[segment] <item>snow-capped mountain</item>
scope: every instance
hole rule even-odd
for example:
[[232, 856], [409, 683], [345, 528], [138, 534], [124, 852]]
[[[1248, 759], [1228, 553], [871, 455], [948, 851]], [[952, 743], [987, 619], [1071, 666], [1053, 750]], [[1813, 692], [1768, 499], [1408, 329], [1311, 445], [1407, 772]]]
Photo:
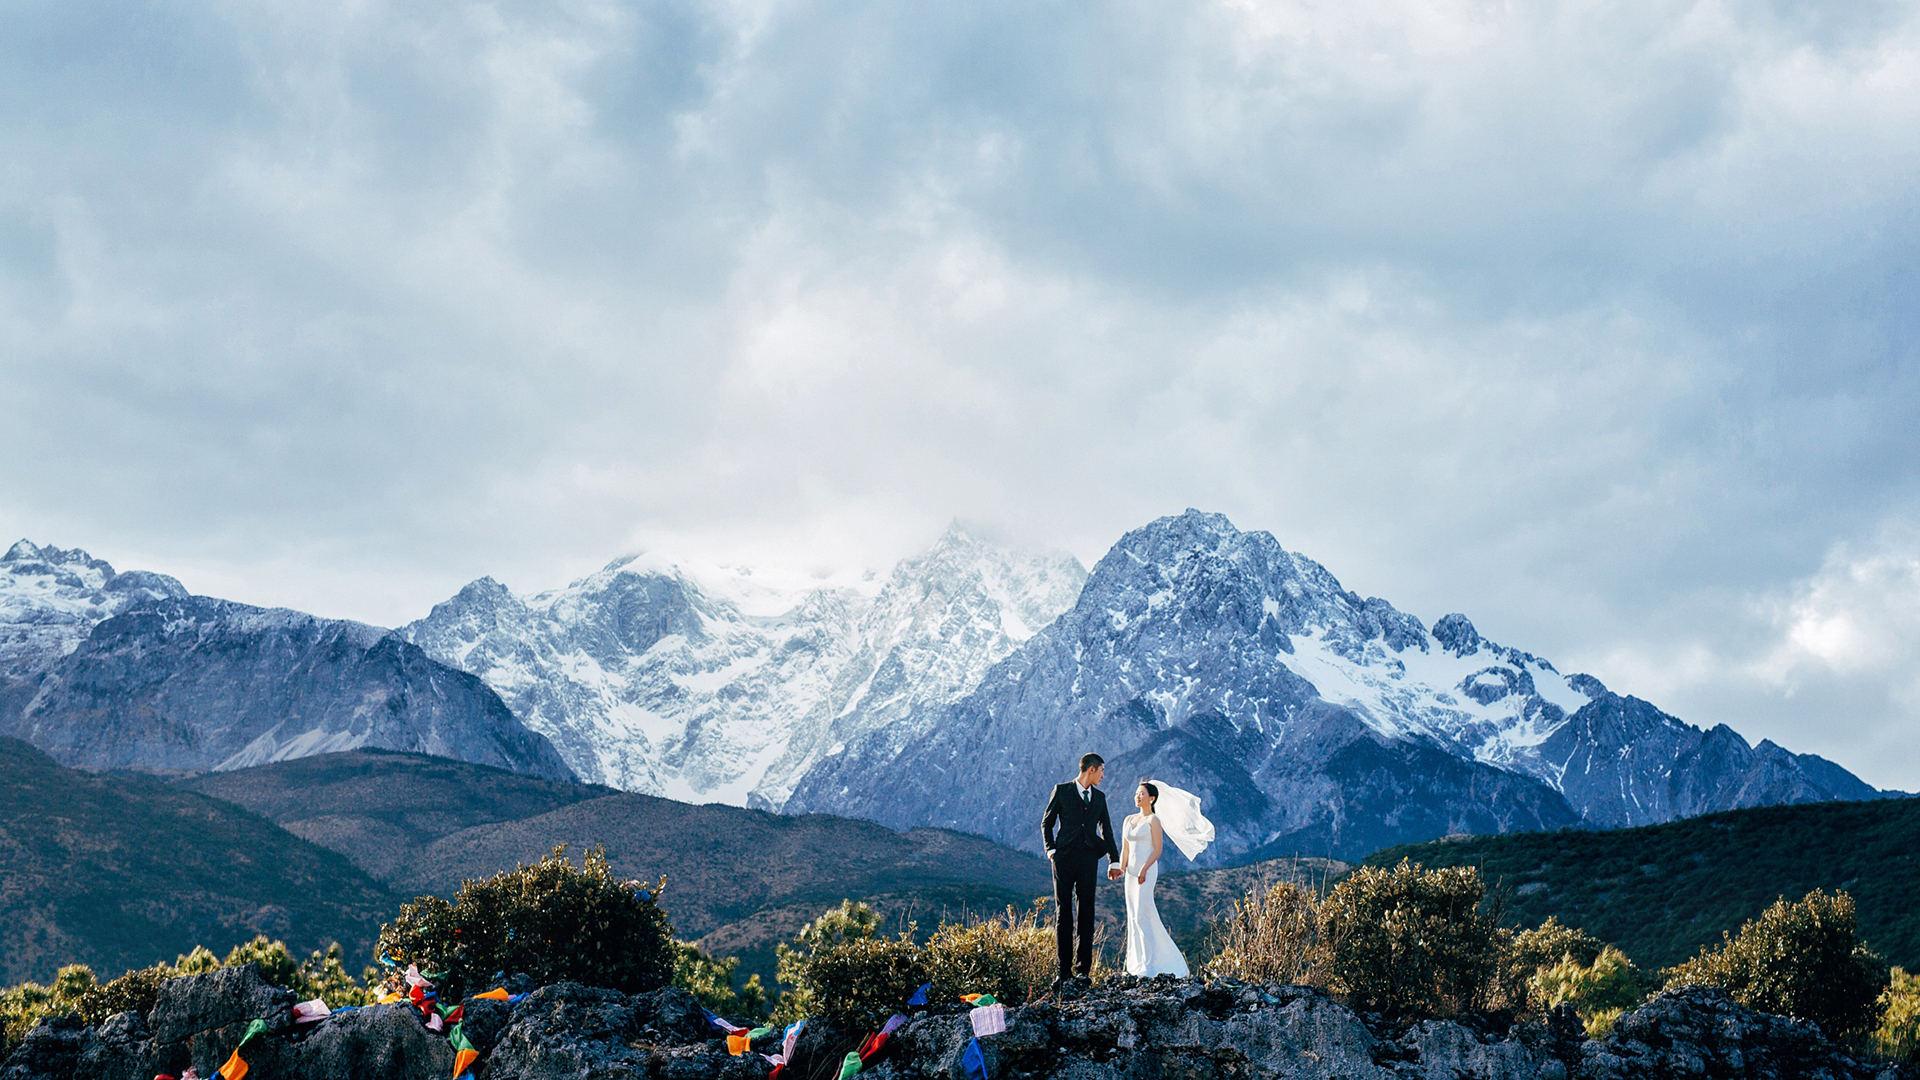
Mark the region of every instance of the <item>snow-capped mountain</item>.
[[922, 556], [902, 562], [888, 577], [841, 582], [779, 581], [738, 568], [709, 567], [651, 557], [626, 558], [562, 589], [522, 598], [491, 579], [481, 579], [400, 632], [434, 657], [485, 679], [531, 728], [547, 736], [582, 779], [687, 801], [780, 807], [798, 779], [823, 756], [861, 736], [972, 690], [984, 672], [1071, 605], [1087, 575], [1071, 556], [1013, 554], [954, 527]]
[[1129, 790], [1137, 777], [1154, 775], [1203, 795], [1220, 836], [1207, 858], [1215, 863], [1297, 852], [1358, 856], [1385, 844], [1444, 835], [1576, 824], [1621, 826], [1746, 805], [1874, 796], [1874, 790], [1829, 761], [1747, 743], [1725, 726], [1705, 732], [1537, 657], [1483, 640], [1464, 616], [1447, 615], [1430, 628], [1385, 601], [1349, 593], [1325, 568], [1260, 532], [1241, 532], [1221, 516], [1190, 511], [1130, 532], [1098, 563], [1074, 607], [986, 674], [972, 694], [873, 729], [823, 757], [798, 783], [784, 809], [862, 815], [896, 827], [936, 825], [978, 832], [1010, 844], [1037, 848], [1039, 796], [1088, 749], [1106, 755], [1113, 784]]
[[572, 777], [551, 746], [519, 722], [491, 690], [471, 676], [432, 661], [415, 646], [372, 626], [190, 595], [174, 578], [139, 572], [120, 573], [81, 550], [37, 546], [22, 540], [0, 558], [0, 734], [22, 738], [68, 766], [178, 771], [226, 769], [363, 746], [434, 753], [560, 780]]

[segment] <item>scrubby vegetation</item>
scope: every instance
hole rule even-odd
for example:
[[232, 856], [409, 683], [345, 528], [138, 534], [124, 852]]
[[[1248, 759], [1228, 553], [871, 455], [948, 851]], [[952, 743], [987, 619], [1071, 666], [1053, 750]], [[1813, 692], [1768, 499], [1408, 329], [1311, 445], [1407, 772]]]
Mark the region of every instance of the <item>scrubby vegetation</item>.
[[767, 995], [757, 974], [749, 977], [743, 985], [735, 986], [735, 976], [740, 963], [737, 957], [714, 958], [706, 955], [693, 943], [677, 941], [673, 985], [689, 991], [702, 1005], [720, 1015], [735, 1019], [764, 1017], [767, 1013]]
[[1872, 1039], [1875, 1050], [1884, 1057], [1910, 1065], [1920, 1065], [1920, 979], [1899, 968], [1893, 968], [1889, 985], [1880, 998], [1883, 1013], [1881, 1022]]
[[1802, 896], [1815, 889], [1844, 890], [1859, 903], [1859, 932], [1868, 949], [1911, 972], [1920, 966], [1920, 868], [1920, 798], [1752, 808], [1633, 829], [1564, 831], [1477, 837], [1390, 848], [1367, 858], [1367, 865], [1392, 866], [1407, 857], [1430, 868], [1477, 866], [1491, 891], [1509, 894], [1502, 923], [1516, 929], [1541, 923], [1550, 916], [1584, 928], [1615, 945], [1649, 972], [1684, 962], [1780, 896]]
[[1723, 943], [1670, 970], [1666, 986], [1709, 985], [1723, 989], [1736, 1000], [1753, 1008], [1814, 1021], [1830, 1036], [1857, 1035], [1875, 1028], [1880, 1022], [1882, 988], [1887, 987], [1887, 968], [1860, 943], [1853, 898], [1816, 889], [1796, 904], [1780, 899], [1742, 926], [1737, 935], [1723, 935]]
[[341, 948], [337, 943], [297, 961], [284, 943], [261, 936], [234, 948], [223, 959], [201, 946], [171, 962], [133, 971], [102, 984], [85, 964], [63, 967], [48, 987], [28, 982], [0, 992], [0, 1060], [43, 1017], [76, 1013], [93, 1025], [123, 1010], [147, 1014], [156, 1002], [161, 985], [171, 979], [247, 963], [257, 963], [266, 981], [290, 989], [302, 999], [323, 998], [331, 1005], [360, 1005], [372, 1000], [372, 993], [344, 971]]
[[645, 992], [671, 983], [679, 954], [659, 896], [666, 879], [651, 885], [618, 879], [601, 849], [588, 852], [576, 868], [561, 846], [540, 861], [478, 881], [466, 881], [453, 901], [429, 895], [403, 906], [399, 916], [380, 931], [377, 955], [436, 974], [448, 992], [458, 995], [509, 974], [524, 974], [541, 983], [571, 980], [627, 992]]
[[986, 993], [1007, 1004], [1018, 1005], [1038, 996], [1049, 988], [1057, 972], [1056, 938], [1052, 926], [1043, 921], [1046, 904], [1042, 901], [1022, 915], [1010, 907], [1004, 916], [957, 924], [943, 924], [927, 942], [924, 953], [933, 1000], [951, 1001], [966, 993]]
[[1374, 1009], [1393, 1016], [1432, 1015], [1473, 1009], [1486, 1005], [1500, 958], [1492, 919], [1480, 910], [1485, 891], [1477, 872], [1468, 867], [1429, 871], [1405, 861], [1392, 868], [1363, 867], [1337, 883], [1319, 907], [1318, 928], [1328, 987], [1364, 1009]]
[[1233, 904], [1230, 914], [1216, 926], [1210, 945], [1216, 955], [1207, 968], [1212, 974], [1257, 983], [1323, 983], [1319, 970], [1318, 905], [1315, 893], [1291, 882], [1278, 882], [1264, 889], [1254, 889]]
[[845, 901], [803, 928], [791, 945], [778, 946], [778, 978], [785, 987], [775, 1018], [783, 1022], [818, 1014], [832, 1015], [860, 1026], [873, 1026], [900, 1007], [926, 978], [927, 970], [922, 950], [913, 942], [911, 924], [895, 938], [880, 934], [881, 917], [866, 903]]

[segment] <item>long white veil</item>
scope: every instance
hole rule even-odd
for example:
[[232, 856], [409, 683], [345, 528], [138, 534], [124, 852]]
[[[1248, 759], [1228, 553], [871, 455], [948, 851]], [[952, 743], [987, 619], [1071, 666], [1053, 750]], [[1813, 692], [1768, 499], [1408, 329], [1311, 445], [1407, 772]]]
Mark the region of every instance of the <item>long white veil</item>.
[[1172, 843], [1191, 861], [1195, 860], [1215, 838], [1215, 827], [1201, 812], [1201, 801], [1196, 795], [1154, 779], [1152, 782], [1159, 792], [1154, 809], [1160, 820], [1164, 838]]

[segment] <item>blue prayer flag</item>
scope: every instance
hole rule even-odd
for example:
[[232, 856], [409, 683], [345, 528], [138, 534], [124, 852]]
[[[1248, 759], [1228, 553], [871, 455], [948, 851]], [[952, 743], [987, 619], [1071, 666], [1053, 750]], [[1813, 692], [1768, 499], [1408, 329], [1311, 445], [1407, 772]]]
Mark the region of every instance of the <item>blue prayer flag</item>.
[[976, 1038], [971, 1040], [963, 1054], [961, 1062], [968, 1080], [990, 1080], [982, 1049], [979, 1040]]
[[931, 987], [931, 983], [927, 983], [918, 988], [906, 1004], [910, 1006], [924, 1006], [928, 1004], [928, 997]]

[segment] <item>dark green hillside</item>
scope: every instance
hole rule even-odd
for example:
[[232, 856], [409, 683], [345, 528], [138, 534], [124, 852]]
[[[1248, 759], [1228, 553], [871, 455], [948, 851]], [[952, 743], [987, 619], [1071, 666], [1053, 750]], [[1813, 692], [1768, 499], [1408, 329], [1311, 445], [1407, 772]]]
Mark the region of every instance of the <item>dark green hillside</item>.
[[997, 910], [1051, 892], [1050, 873], [1044, 861], [975, 836], [928, 829], [902, 834], [870, 822], [820, 815], [788, 816], [722, 805], [699, 806], [592, 786], [553, 783], [466, 762], [387, 752], [357, 751], [311, 757], [195, 778], [181, 783], [256, 810], [282, 826], [340, 852], [406, 897], [428, 891], [450, 896], [466, 878], [481, 878], [539, 858], [557, 845], [604, 846], [617, 872], [634, 878], [669, 877], [665, 902], [678, 934], [719, 955], [739, 955], [745, 972], [772, 973], [774, 945], [841, 899], [873, 899], [886, 911], [935, 923], [942, 912]]
[[1394, 864], [1404, 856], [1431, 867], [1476, 865], [1491, 882], [1511, 890], [1511, 923], [1533, 925], [1551, 915], [1621, 946], [1639, 965], [1661, 967], [1677, 963], [1754, 916], [1779, 896], [1796, 899], [1815, 888], [1846, 890], [1856, 898], [1862, 935], [1889, 963], [1920, 970], [1920, 798], [1760, 807], [1634, 829], [1518, 834], [1398, 846], [1370, 855], [1368, 865]]
[[366, 749], [294, 759], [257, 767], [206, 774], [182, 781], [179, 785], [252, 810], [297, 835], [346, 855], [375, 878], [389, 882], [413, 878], [412, 867], [421, 851], [436, 839], [472, 826], [533, 817], [573, 803], [618, 793], [610, 788], [541, 779], [498, 768], [413, 753]]
[[199, 943], [222, 952], [263, 932], [303, 952], [339, 940], [353, 957], [367, 957], [383, 920], [395, 913], [400, 900], [341, 856], [307, 842], [255, 815], [220, 801], [146, 777], [93, 775], [62, 767], [22, 741], [0, 737], [0, 985], [51, 978], [60, 964], [84, 962], [105, 978], [181, 954]]

